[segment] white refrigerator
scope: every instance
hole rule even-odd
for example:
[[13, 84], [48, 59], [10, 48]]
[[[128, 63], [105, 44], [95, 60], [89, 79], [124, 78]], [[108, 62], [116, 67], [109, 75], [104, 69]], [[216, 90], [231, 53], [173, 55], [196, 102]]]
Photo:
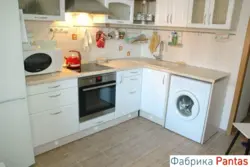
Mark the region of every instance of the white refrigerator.
[[18, 0], [6, 0], [1, 3], [0, 8], [0, 81], [0, 162], [2, 162], [8, 167], [28, 167], [35, 163], [32, 143], [30, 122], [27, 104], [27, 100], [24, 68], [22, 51], [21, 32], [19, 16], [18, 4]]

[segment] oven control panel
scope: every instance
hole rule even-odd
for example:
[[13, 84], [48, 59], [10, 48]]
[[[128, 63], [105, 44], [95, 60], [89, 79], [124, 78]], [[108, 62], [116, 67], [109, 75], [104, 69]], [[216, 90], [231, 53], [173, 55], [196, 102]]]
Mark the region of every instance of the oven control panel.
[[116, 73], [107, 73], [109, 74], [95, 75], [97, 76], [83, 77], [78, 79], [78, 86], [80, 87], [85, 86], [89, 86], [91, 85], [103, 83], [112, 81], [116, 81]]

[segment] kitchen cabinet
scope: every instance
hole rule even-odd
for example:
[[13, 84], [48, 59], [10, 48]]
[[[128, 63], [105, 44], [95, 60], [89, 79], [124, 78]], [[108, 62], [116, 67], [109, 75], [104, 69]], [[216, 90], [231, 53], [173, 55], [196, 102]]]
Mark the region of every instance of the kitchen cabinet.
[[180, 0], [157, 0], [156, 11], [156, 22], [155, 24], [159, 26], [181, 27], [185, 27], [187, 26], [188, 16], [187, 18], [188, 12], [188, 10], [189, 0], [184, 0], [186, 1]]
[[155, 120], [150, 120], [162, 125], [164, 124], [166, 109], [167, 100], [168, 94], [169, 82], [170, 76], [168, 73], [154, 70], [150, 69], [143, 69], [142, 91], [141, 96], [141, 112], [147, 113], [140, 116], [147, 115], [149, 115], [149, 117], [145, 117], [148, 119], [155, 118]]
[[137, 70], [135, 70], [120, 72], [117, 73], [117, 78], [116, 97], [116, 118], [119, 117], [129, 114], [136, 111], [139, 111], [140, 107], [141, 99], [141, 81], [142, 83], [141, 69]]
[[28, 86], [28, 104], [31, 121], [32, 137], [33, 135], [34, 147], [35, 147], [51, 142], [75, 133], [79, 131], [79, 119], [78, 100], [78, 96], [77, 79], [72, 79], [68, 80], [54, 82], [36, 85]]
[[55, 0], [51, 1], [41, 0], [19, 0], [19, 9], [23, 9], [24, 17], [25, 20], [35, 20], [54, 21], [63, 21], [65, 18], [65, 0]]
[[233, 16], [235, 3], [237, 1], [233, 0], [190, 0], [189, 6], [188, 19], [188, 27], [199, 28], [203, 28], [222, 29], [231, 29], [231, 25]]
[[98, 19], [94, 19], [94, 23], [105, 23], [124, 24], [133, 24], [134, 10], [134, 0], [98, 0], [102, 3], [108, 8], [111, 13], [110, 15], [106, 16], [103, 17], [105, 18], [98, 17]]
[[77, 87], [73, 87], [73, 88], [64, 89], [56, 91], [49, 92], [35, 95], [34, 96], [30, 96], [28, 97], [29, 105], [29, 111], [31, 114], [41, 112], [47, 110], [53, 109], [59, 107], [63, 105], [69, 105], [77, 102], [78, 100], [78, 95], [77, 97], [78, 91]]
[[61, 107], [54, 109], [31, 115], [31, 122], [32, 126], [31, 126], [34, 144], [34, 148], [41, 145], [67, 136], [76, 133], [79, 129], [78, 107], [77, 103], [72, 105]]

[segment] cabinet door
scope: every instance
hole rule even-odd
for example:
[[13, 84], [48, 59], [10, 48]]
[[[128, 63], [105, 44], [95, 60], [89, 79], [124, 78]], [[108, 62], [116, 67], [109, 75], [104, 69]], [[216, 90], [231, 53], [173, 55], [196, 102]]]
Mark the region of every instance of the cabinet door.
[[171, 7], [170, 12], [171, 12], [169, 18], [169, 22], [170, 22], [169, 26], [178, 27], [186, 27], [187, 25], [188, 14], [188, 10], [189, 0], [184, 0], [186, 1], [180, 0], [167, 0], [169, 1], [170, 9]]
[[162, 26], [166, 26], [170, 25], [170, 19], [171, 11], [172, 7], [171, 9], [171, 4], [172, 0], [157, 0], [156, 7], [156, 22], [155, 20], [156, 25]]
[[123, 72], [119, 72], [117, 75], [117, 79], [116, 96], [116, 117], [120, 117], [136, 111], [140, 109], [141, 99], [141, 75], [134, 76], [130, 77], [124, 77], [124, 73]]
[[211, 0], [210, 10], [209, 13], [208, 17], [209, 27], [217, 29], [229, 29], [231, 28], [231, 24], [232, 18], [235, 2], [235, 0]]
[[79, 130], [79, 122], [78, 111], [78, 107], [77, 103], [71, 105], [62, 107], [56, 109], [50, 110], [36, 114], [31, 115], [31, 122], [32, 132], [34, 143], [34, 147], [44, 144], [75, 133]]
[[19, 0], [19, 8], [22, 9], [23, 9], [24, 17], [27, 20], [64, 20], [65, 10], [65, 1], [63, 0], [55, 0], [51, 1], [39, 0]]
[[141, 108], [143, 111], [155, 116], [161, 119], [164, 119], [165, 115], [166, 107], [167, 95], [169, 78], [169, 74], [164, 72], [157, 71], [149, 69], [144, 69], [143, 72], [142, 88], [141, 103]]
[[128, 78], [124, 78], [123, 82], [125, 91], [124, 101], [125, 101], [127, 111], [126, 113], [128, 114], [139, 110], [140, 109], [141, 97], [141, 76], [139, 75], [137, 76], [130, 77]]
[[112, 14], [108, 16], [107, 17], [107, 22], [110, 23], [127, 24], [133, 23], [134, 1], [135, 0], [107, 0], [105, 6], [106, 4], [106, 6]]
[[200, 28], [204, 28], [208, 26], [209, 9], [211, 0], [190, 0], [189, 6], [188, 19], [188, 27]]

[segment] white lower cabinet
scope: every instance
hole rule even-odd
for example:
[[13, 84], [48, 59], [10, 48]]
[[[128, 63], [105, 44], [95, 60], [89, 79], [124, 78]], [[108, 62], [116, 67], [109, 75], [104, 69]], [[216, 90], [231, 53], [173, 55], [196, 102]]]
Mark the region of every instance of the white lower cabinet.
[[44, 144], [75, 133], [79, 130], [78, 108], [78, 104], [73, 104], [71, 105], [62, 107], [52, 110], [45, 111], [37, 114], [31, 115], [32, 132], [33, 136], [34, 143], [34, 147]]
[[[129, 114], [133, 112], [138, 111], [140, 110], [141, 96], [141, 80], [142, 82], [141, 70], [136, 71], [133, 72], [129, 71], [130, 72], [126, 71], [118, 72], [117, 75], [116, 98], [116, 118]], [[133, 75], [136, 73], [138, 75]], [[127, 74], [132, 73], [129, 75]]]
[[78, 94], [77, 83], [77, 79], [72, 79], [68, 80], [51, 83], [36, 85], [28, 87], [28, 103], [31, 122], [32, 133], [34, 146], [35, 147], [51, 142], [75, 133], [79, 131]]
[[31, 96], [28, 97], [29, 105], [29, 112], [32, 114], [34, 114], [42, 111], [49, 110], [59, 107], [63, 105], [69, 105], [77, 102], [78, 100], [78, 95], [77, 97], [78, 91], [77, 87], [72, 87], [74, 88], [70, 88], [56, 91], [49, 92]]
[[165, 117], [166, 112], [166, 108], [168, 93], [170, 75], [168, 73], [154, 70], [150, 69], [143, 69], [142, 91], [141, 96], [141, 112], [145, 112], [141, 116], [151, 120], [152, 121], [163, 125]]

